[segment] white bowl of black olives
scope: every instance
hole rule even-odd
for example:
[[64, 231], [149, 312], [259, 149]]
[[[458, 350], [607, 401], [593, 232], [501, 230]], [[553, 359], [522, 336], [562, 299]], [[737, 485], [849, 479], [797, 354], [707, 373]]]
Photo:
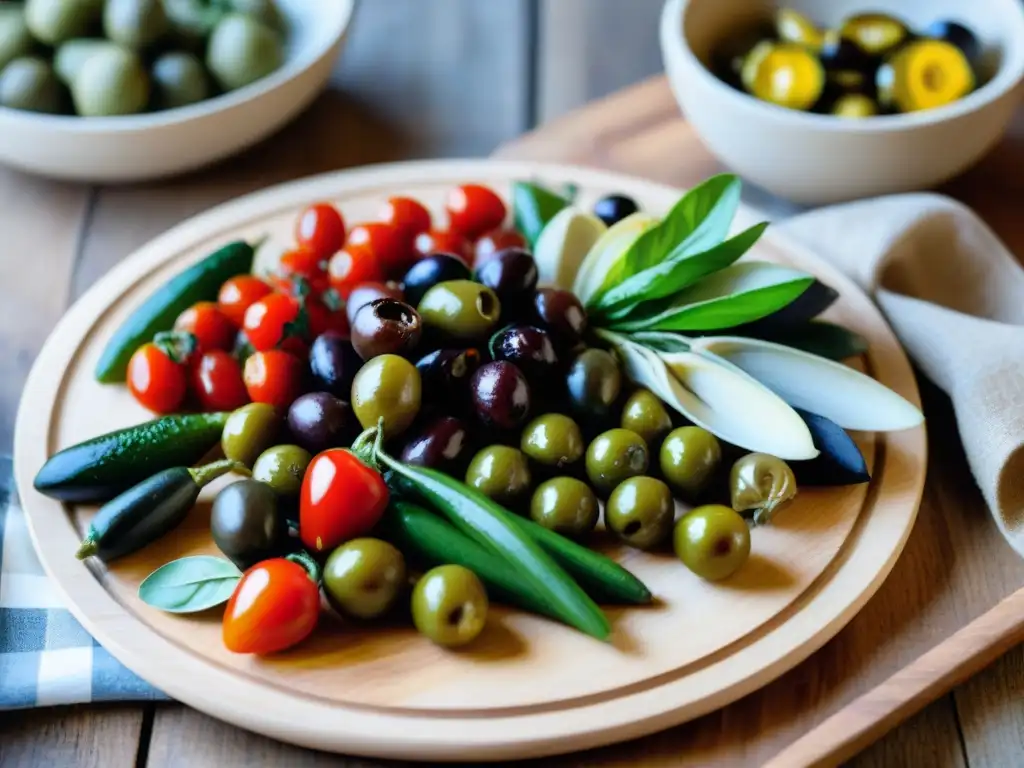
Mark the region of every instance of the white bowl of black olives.
[[295, 116], [325, 87], [349, 26], [355, 0], [35, 0], [0, 3], [0, 162], [32, 173], [68, 180], [105, 183], [138, 181], [176, 174], [207, 165], [258, 142]]
[[667, 0], [662, 16], [661, 43], [667, 73], [678, 103], [705, 144], [727, 165], [768, 190], [798, 203], [817, 204], [930, 188], [967, 169], [1000, 139], [1018, 104], [1024, 72], [1024, 9], [1019, 0], [781, 0]]

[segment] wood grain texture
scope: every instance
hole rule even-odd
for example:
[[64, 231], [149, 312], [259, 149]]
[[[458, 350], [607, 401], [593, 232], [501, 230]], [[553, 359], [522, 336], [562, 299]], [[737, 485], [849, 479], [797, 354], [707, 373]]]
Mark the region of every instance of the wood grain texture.
[[143, 708], [137, 705], [101, 705], [6, 712], [0, 715], [0, 764], [6, 768], [33, 768], [40, 765], [55, 768], [119, 768], [135, 764], [143, 718]]

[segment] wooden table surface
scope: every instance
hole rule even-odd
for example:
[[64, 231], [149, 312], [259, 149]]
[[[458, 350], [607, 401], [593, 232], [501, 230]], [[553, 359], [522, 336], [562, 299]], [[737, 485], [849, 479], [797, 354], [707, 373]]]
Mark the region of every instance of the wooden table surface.
[[[687, 160], [693, 140], [660, 78], [592, 107], [587, 121], [565, 120], [541, 134], [510, 143], [525, 131], [660, 70], [655, 23], [661, 0], [430, 0], [377, 0], [360, 4], [348, 48], [336, 68], [331, 89], [300, 119], [263, 145], [212, 169], [166, 182], [113, 188], [66, 185], [0, 170], [0, 360], [0, 452], [9, 452], [14, 415], [26, 372], [45, 338], [66, 307], [105, 271], [153, 236], [198, 211], [252, 190], [304, 175], [373, 162], [419, 157], [486, 155], [503, 143], [505, 153], [584, 161], [684, 184], [716, 170], [714, 163]], [[880, 592], [843, 632], [812, 658], [759, 693], [698, 721], [640, 741], [544, 764], [585, 766], [709, 764], [759, 764], [814, 725], [799, 714], [812, 705], [819, 721], [991, 606], [1024, 583], [1024, 564], [999, 537], [967, 470], [948, 400], [923, 381], [932, 462], [921, 513], [908, 547]], [[5, 766], [289, 766], [378, 766], [382, 763], [300, 750], [233, 728], [178, 704], [134, 704], [45, 709], [0, 713], [0, 765]], [[854, 766], [964, 766], [994, 768], [1024, 764], [1024, 649], [1018, 647], [994, 666], [929, 707], [851, 761]], [[996, 154], [947, 190], [976, 207], [1017, 253], [1024, 254], [1024, 227], [1018, 223], [1024, 185], [1024, 119]], [[784, 214], [790, 207], [755, 193], [754, 201]]]

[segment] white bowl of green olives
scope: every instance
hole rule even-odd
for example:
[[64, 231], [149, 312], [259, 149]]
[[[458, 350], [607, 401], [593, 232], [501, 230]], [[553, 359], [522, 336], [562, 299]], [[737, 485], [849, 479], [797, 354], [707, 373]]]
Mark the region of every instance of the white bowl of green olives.
[[344, 42], [355, 0], [121, 0], [29, 0], [0, 4], [0, 162], [36, 174], [67, 180], [103, 183], [131, 182], [173, 175], [205, 166], [255, 144], [294, 117], [323, 90]]
[[801, 204], [819, 204], [931, 188], [963, 171], [980, 159], [1001, 138], [1019, 101], [1024, 71], [1024, 8], [1018, 0], [869, 0], [666, 0], [661, 21], [661, 45], [668, 78], [678, 103], [705, 144], [723, 163], [769, 191]]

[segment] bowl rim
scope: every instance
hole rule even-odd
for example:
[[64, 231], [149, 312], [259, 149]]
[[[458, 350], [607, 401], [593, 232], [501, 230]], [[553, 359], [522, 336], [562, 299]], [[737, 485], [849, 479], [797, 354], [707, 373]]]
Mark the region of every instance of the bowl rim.
[[[704, 83], [720, 91], [724, 98], [734, 101], [739, 106], [756, 111], [760, 110], [777, 120], [790, 123], [794, 126], [828, 131], [866, 134], [895, 132], [951, 120], [976, 112], [1006, 96], [1024, 80], [1024, 6], [1016, 0], [999, 0], [1005, 7], [1017, 9], [1015, 26], [1002, 38], [1005, 53], [997, 72], [989, 81], [966, 96], [948, 105], [911, 113], [875, 116], [862, 120], [840, 120], [833, 116], [790, 109], [759, 100], [730, 86], [712, 73], [691, 49], [685, 31], [686, 10], [698, 0], [666, 0], [663, 6], [661, 20], [661, 38], [663, 46], [673, 46]], [[772, 4], [778, 5], [777, 0], [771, 0]]]
[[[148, 129], [173, 127], [197, 119], [211, 116], [254, 101], [294, 81], [334, 49], [348, 31], [355, 9], [357, 0], [332, 0], [338, 5], [337, 28], [324, 37], [320, 46], [302, 51], [269, 75], [233, 91], [220, 94], [191, 105], [141, 114], [86, 118], [76, 115], [54, 115], [10, 108], [0, 106], [0, 121], [21, 123], [24, 128], [32, 127], [67, 130], [84, 135], [134, 132]], [[294, 5], [301, 14], [315, 7], [302, 1]]]

